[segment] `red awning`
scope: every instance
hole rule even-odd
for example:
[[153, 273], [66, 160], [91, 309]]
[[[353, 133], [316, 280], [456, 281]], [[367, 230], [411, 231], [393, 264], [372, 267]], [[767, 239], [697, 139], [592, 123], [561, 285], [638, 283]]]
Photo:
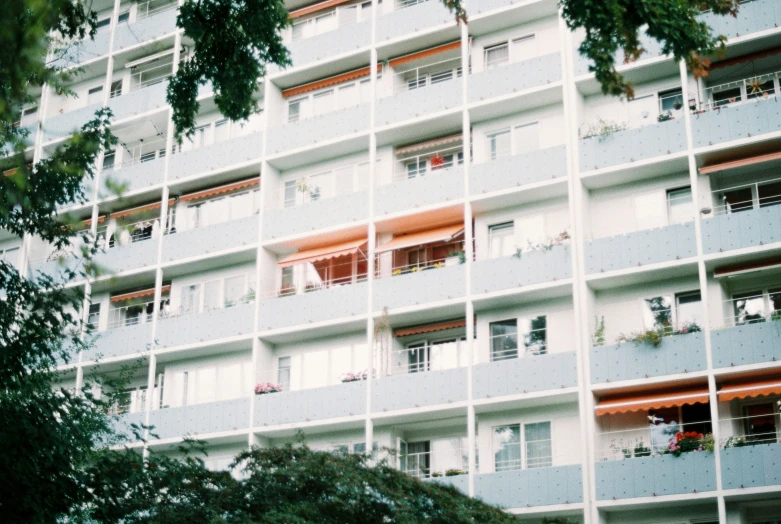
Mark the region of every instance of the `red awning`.
[[350, 2], [352, 0], [327, 0], [304, 8], [299, 9], [289, 13], [289, 18], [293, 19], [321, 11], [343, 4]]
[[256, 177], [251, 179], [217, 187], [211, 189], [189, 194], [182, 196], [179, 200], [183, 202], [188, 201], [205, 199], [214, 196], [240, 190], [251, 187], [258, 186], [260, 182], [260, 179]]
[[[110, 214], [108, 218], [113, 219], [120, 218], [142, 212], [149, 211], [161, 208], [162, 204], [163, 203], [159, 202], [154, 203], [129, 209]], [[174, 199], [169, 199], [168, 203], [169, 207], [174, 204]]]
[[306, 262], [312, 263], [319, 261], [358, 253], [367, 243], [367, 239], [356, 239], [348, 242], [300, 251], [289, 256], [278, 262], [278, 267], [283, 268]]
[[[126, 293], [118, 295], [112, 296], [110, 300], [112, 303], [121, 302], [138, 298], [153, 296], [155, 291], [154, 288], [147, 289], [131, 292]], [[170, 285], [166, 285], [161, 288], [161, 294], [170, 291]]]
[[700, 168], [698, 172], [702, 175], [709, 175], [715, 173], [737, 168], [764, 163], [775, 160], [781, 160], [781, 152], [775, 152], [777, 153], [766, 154], [728, 162], [713, 165]]
[[388, 63], [390, 67], [396, 67], [410, 62], [419, 60], [458, 49], [460, 48], [460, 41], [456, 41], [451, 43], [442, 45], [392, 59]]
[[393, 331], [393, 337], [404, 337], [414, 335], [441, 331], [458, 328], [462, 328], [466, 326], [466, 320], [463, 319], [437, 323], [397, 329]]
[[[301, 94], [318, 90], [327, 87], [344, 83], [371, 75], [370, 66], [338, 75], [314, 82], [282, 91], [283, 98], [287, 98]], [[377, 72], [382, 72], [382, 64], [377, 64]]]
[[781, 267], [781, 259], [777, 258], [776, 259], [768, 260], [760, 262], [756, 262], [748, 264], [744, 264], [732, 266], [715, 270], [714, 275], [716, 278], [725, 277], [768, 269], [772, 269]]
[[755, 60], [772, 56], [781, 53], [781, 47], [777, 47], [770, 49], [733, 58], [711, 63], [708, 69], [711, 71], [736, 65], [751, 62]]
[[595, 408], [596, 415], [614, 414], [637, 411], [642, 411], [700, 403], [705, 403], [709, 402], [708, 387], [703, 388], [668, 391], [652, 394], [628, 396], [608, 399], [599, 402]]
[[451, 240], [463, 233], [464, 225], [460, 223], [431, 230], [403, 235], [395, 237], [390, 241], [377, 248], [375, 253], [380, 253], [410, 247]]
[[724, 386], [718, 393], [719, 401], [729, 401], [735, 399], [741, 399], [772, 395], [781, 395], [781, 377], [780, 379], [757, 381], [732, 384]]

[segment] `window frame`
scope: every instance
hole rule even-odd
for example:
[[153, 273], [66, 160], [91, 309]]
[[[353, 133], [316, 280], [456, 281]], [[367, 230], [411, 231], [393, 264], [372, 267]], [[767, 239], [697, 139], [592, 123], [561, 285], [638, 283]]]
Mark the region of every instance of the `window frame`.
[[[491, 448], [494, 472], [524, 470], [534, 469], [553, 466], [555, 453], [554, 444], [553, 420], [532, 420], [491, 426]], [[496, 456], [499, 451], [496, 447], [496, 433], [498, 429], [509, 428], [518, 427], [519, 435], [519, 441], [518, 441], [520, 461], [519, 467], [507, 467], [497, 468]], [[533, 426], [540, 424], [548, 424], [550, 436], [550, 447], [549, 464], [541, 465], [529, 466], [528, 443], [526, 432], [528, 426]]]

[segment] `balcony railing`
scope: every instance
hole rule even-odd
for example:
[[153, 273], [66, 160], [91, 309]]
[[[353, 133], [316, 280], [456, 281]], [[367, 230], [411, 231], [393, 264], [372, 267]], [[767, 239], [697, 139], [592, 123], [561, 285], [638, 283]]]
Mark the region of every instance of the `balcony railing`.
[[[504, 334], [496, 335], [489, 337], [490, 345], [490, 361], [493, 362], [512, 359], [525, 358], [531, 358], [547, 354], [546, 332], [547, 328], [542, 328], [519, 333]], [[519, 336], [522, 340], [520, 348], [519, 346]]]
[[455, 476], [468, 474], [469, 470], [469, 463], [467, 450], [462, 449], [460, 445], [456, 445], [455, 448], [446, 452], [442, 451], [433, 451], [402, 454], [399, 459], [401, 471], [418, 478], [433, 478]]
[[395, 94], [421, 89], [429, 86], [457, 79], [462, 77], [461, 57], [454, 58], [412, 67], [406, 69], [394, 70], [393, 80]]
[[[386, 374], [397, 375], [437, 371], [468, 366], [468, 358], [466, 341], [460, 336], [453, 336], [452, 340], [432, 343], [423, 343], [405, 348], [392, 351], [390, 356], [391, 364]], [[378, 360], [383, 361], [381, 350], [378, 355]], [[383, 364], [379, 361], [378, 366], [382, 372]]]
[[698, 451], [694, 450], [690, 452], [707, 452], [712, 449], [711, 422], [707, 421], [684, 423], [675, 422], [655, 424], [662, 421], [651, 414], [647, 417], [655, 423], [635, 428], [597, 433], [595, 441], [596, 445], [595, 456], [597, 461], [611, 461], [665, 455], [671, 454], [671, 447], [677, 443], [679, 433], [684, 435], [689, 431], [703, 436], [697, 446], [703, 448]]
[[781, 178], [754, 183], [738, 185], [712, 191], [713, 202], [723, 202], [713, 206], [713, 214], [718, 215], [734, 213], [777, 205], [781, 204]]
[[778, 289], [772, 291], [768, 294], [759, 294], [747, 296], [742, 296], [729, 299], [723, 301], [723, 311], [731, 311], [731, 313], [725, 315], [724, 324], [720, 327], [725, 327], [740, 326], [760, 323], [781, 321], [781, 284]]
[[165, 58], [165, 63], [143, 69], [132, 74], [130, 83], [129, 92], [131, 92], [163, 82], [168, 78], [173, 75], [173, 54]]
[[701, 92], [700, 103], [697, 110], [706, 111], [723, 108], [733, 105], [777, 97], [779, 90], [779, 78], [781, 71], [764, 74], [708, 87]]
[[175, 1], [166, 1], [160, 5], [162, 3], [152, 0], [149, 1], [138, 3], [136, 17], [136, 21], [144, 19], [156, 15], [160, 13], [178, 8], [178, 3]]
[[722, 419], [718, 420], [721, 431], [721, 435], [719, 443], [720, 447], [724, 449], [750, 446], [764, 444], [775, 444], [781, 442], [781, 413], [776, 402], [769, 401], [770, 406], [765, 414]]
[[[114, 329], [127, 326], [150, 323], [152, 320], [155, 300], [143, 302], [133, 302], [120, 307], [111, 308], [109, 312], [108, 329]], [[166, 296], [160, 300], [167, 301]]]
[[464, 161], [463, 156], [463, 146], [459, 145], [433, 151], [429, 151], [425, 153], [398, 158], [396, 162], [397, 167], [394, 173], [394, 182], [422, 177], [431, 174], [445, 173], [448, 169], [458, 165], [462, 165]]

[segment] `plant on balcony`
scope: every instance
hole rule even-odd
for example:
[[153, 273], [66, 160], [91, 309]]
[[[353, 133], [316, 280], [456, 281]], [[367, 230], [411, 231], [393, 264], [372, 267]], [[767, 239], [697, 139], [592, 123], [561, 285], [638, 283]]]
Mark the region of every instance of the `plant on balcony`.
[[321, 288], [320, 284], [311, 282], [310, 282], [306, 284], [305, 288], [305, 292], [310, 292], [315, 291], [321, 289]]
[[759, 78], [754, 78], [748, 81], [748, 87], [750, 90], [750, 94], [763, 94], [764, 92], [762, 87], [762, 83], [760, 82]]
[[269, 382], [264, 383], [260, 383], [255, 386], [254, 391], [256, 395], [268, 394], [271, 393], [282, 392], [283, 389], [281, 385]]
[[703, 330], [694, 320], [690, 322], [684, 322], [678, 330], [674, 334], [680, 335], [684, 334], [700, 332]]
[[600, 317], [595, 317], [595, 327], [592, 345], [595, 347], [603, 346], [605, 343], [605, 327], [604, 316]]
[[542, 251], [551, 251], [554, 247], [566, 244], [571, 238], [568, 230], [564, 230], [555, 237], [550, 237], [546, 240], [535, 244], [530, 241], [527, 241], [526, 249], [516, 248], [516, 253], [512, 256], [521, 260], [523, 252]]
[[466, 255], [465, 251], [462, 249], [460, 250], [454, 250], [452, 251], [447, 254], [447, 258], [453, 258], [457, 257], [459, 262], [459, 264], [465, 264], [466, 260]]
[[644, 445], [643, 440], [637, 443], [634, 449], [634, 457], [646, 457], [651, 456], [651, 449]]
[[663, 122], [667, 121], [674, 120], [675, 117], [671, 114], [672, 113], [668, 111], [664, 113], [660, 113], [657, 118], [658, 123], [659, 122]]
[[[707, 436], [694, 431], [688, 432], [677, 432], [673, 439], [670, 440], [667, 447], [667, 453], [671, 454], [677, 457], [684, 453], [696, 451], [713, 451], [713, 437], [709, 433]], [[706, 445], [711, 448], [707, 450]]]
[[439, 155], [435, 155], [429, 158], [432, 169], [433, 170], [441, 168], [445, 163], [445, 159], [443, 156]]
[[724, 444], [724, 448], [735, 448], [740, 447], [751, 446], [767, 442], [766, 440], [749, 440], [742, 436], [730, 436]]
[[614, 133], [628, 129], [627, 128], [627, 122], [620, 122], [608, 121], [598, 117], [597, 122], [588, 125], [582, 137], [583, 139], [596, 138], [601, 142], [605, 140]]
[[454, 468], [452, 469], [448, 469], [444, 472], [445, 477], [457, 476], [467, 474], [467, 472], [460, 469]]
[[344, 383], [356, 382], [366, 380], [368, 376], [368, 372], [366, 370], [359, 372], [350, 372], [346, 373], [340, 377], [341, 382]]
[[632, 342], [638, 345], [647, 344], [657, 348], [661, 345], [663, 338], [667, 333], [667, 329], [663, 326], [661, 327], [638, 332], [634, 332], [627, 334], [619, 334], [616, 340], [617, 343]]

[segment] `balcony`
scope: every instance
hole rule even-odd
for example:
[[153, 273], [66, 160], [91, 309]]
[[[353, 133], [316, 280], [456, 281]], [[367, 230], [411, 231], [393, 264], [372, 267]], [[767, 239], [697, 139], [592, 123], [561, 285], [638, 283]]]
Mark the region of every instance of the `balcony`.
[[686, 136], [685, 123], [683, 119], [675, 119], [631, 129], [616, 131], [604, 137], [596, 137], [585, 138], [580, 141], [580, 167], [581, 171], [597, 170], [622, 164], [631, 163], [680, 152], [686, 148]]
[[260, 157], [262, 151], [263, 137], [263, 132], [252, 132], [252, 133], [240, 136], [235, 136], [223, 141], [180, 152], [172, 156], [169, 161], [169, 179], [176, 180], [194, 176], [193, 175], [222, 169], [236, 164], [245, 163]]
[[319, 199], [300, 206], [287, 207], [266, 212], [264, 216], [263, 236], [265, 240], [312, 232], [318, 229], [347, 224], [367, 219], [368, 213], [368, 192], [364, 190], [356, 192], [327, 197], [318, 197]]
[[539, 250], [527, 252], [523, 252], [519, 258], [515, 256], [475, 261], [472, 270], [472, 290], [476, 293], [488, 293], [505, 290], [513, 290], [527, 286], [547, 283], [571, 278], [571, 259], [569, 245], [553, 246], [550, 250]]
[[186, 230], [180, 230], [175, 234], [167, 234], [163, 242], [163, 260], [168, 261], [180, 260], [243, 247], [255, 243], [257, 238], [258, 220], [256, 214], [247, 217], [204, 227]]
[[[109, 101], [108, 107], [112, 110], [114, 120], [120, 120], [142, 114], [157, 109], [163, 108], [167, 106], [166, 93], [168, 83], [166, 80], [157, 78], [138, 85], [132, 90], [125, 94], [111, 98]], [[165, 65], [168, 77], [171, 74], [169, 70], [171, 65]]]
[[[645, 60], [662, 56], [662, 43], [641, 31], [639, 35], [640, 44], [640, 48], [646, 51], [641, 55], [640, 62]], [[572, 53], [575, 59], [574, 69], [576, 76], [589, 74], [589, 67], [592, 63], [586, 57], [581, 55], [578, 49], [579, 46], [576, 46]], [[619, 65], [627, 63], [623, 52], [620, 49], [615, 56], [615, 64]]]
[[150, 425], [155, 427], [150, 431], [162, 439], [175, 438], [190, 435], [202, 435], [235, 431], [247, 429], [249, 425], [250, 403], [250, 398], [238, 398], [229, 400], [177, 407], [163, 408], [152, 411], [150, 417]]
[[713, 362], [713, 367], [727, 367], [765, 363], [781, 361], [781, 320], [774, 319], [769, 321], [760, 321], [711, 331]]
[[561, 57], [559, 52], [505, 65], [492, 67], [484, 71], [470, 75], [469, 84], [469, 102], [473, 103], [546, 85], [561, 80]]
[[647, 344], [625, 343], [591, 348], [591, 383], [599, 383], [648, 378], [706, 370], [705, 346], [703, 333], [696, 332], [687, 334], [664, 337], [660, 346], [655, 348]]
[[254, 332], [253, 319], [255, 311], [254, 298], [246, 298], [240, 304], [202, 312], [183, 312], [178, 315], [171, 313], [164, 314], [158, 323], [156, 337], [158, 346], [166, 348], [234, 337], [247, 336]]
[[369, 46], [371, 37], [371, 23], [367, 21], [355, 23], [343, 23], [335, 30], [299, 40], [294, 41], [288, 44], [293, 67], [298, 67], [334, 57]]
[[370, 114], [370, 105], [364, 104], [293, 122], [273, 129], [268, 137], [267, 150], [268, 154], [276, 154], [324, 142], [332, 141], [348, 135], [364, 132], [368, 130]]
[[141, 268], [153, 266], [156, 261], [157, 247], [157, 242], [151, 239], [141, 242], [133, 242], [127, 245], [120, 245], [107, 249], [105, 252], [97, 254], [93, 259], [95, 264], [109, 274], [133, 270]]
[[117, 327], [95, 334], [94, 342], [91, 348], [85, 351], [82, 356], [82, 361], [89, 361], [127, 356], [146, 352], [151, 341], [151, 326], [148, 322]]
[[305, 390], [261, 394], [256, 396], [254, 421], [255, 427], [270, 426], [357, 416], [363, 416], [366, 412], [366, 383], [361, 381]]
[[595, 273], [606, 272], [688, 258], [696, 256], [695, 228], [693, 221], [681, 224], [675, 224], [660, 228], [639, 231], [623, 235], [595, 239], [585, 244], [585, 262], [588, 273]]
[[90, 120], [94, 117], [94, 113], [103, 106], [99, 103], [94, 103], [78, 109], [46, 118], [42, 126], [43, 143], [69, 136], [75, 131], [81, 128], [84, 123]]
[[673, 455], [659, 455], [621, 460], [610, 460], [596, 462], [596, 500], [612, 500], [682, 494], [702, 493], [716, 490], [716, 481], [714, 457], [712, 453], [704, 451], [684, 453], [677, 457]]
[[88, 37], [82, 40], [68, 44], [64, 51], [60, 52], [54, 52], [52, 58], [50, 66], [57, 69], [71, 67], [81, 64], [106, 55], [109, 51], [109, 45], [111, 36], [111, 32], [106, 28], [95, 35], [94, 40]]
[[583, 502], [582, 469], [580, 465], [564, 465], [518, 470], [513, 470], [476, 474], [474, 479], [475, 497], [482, 499], [484, 502], [504, 508], [523, 508], [565, 504], [579, 503]]
[[390, 309], [420, 305], [463, 297], [465, 290], [465, 269], [462, 264], [448, 267], [433, 268], [376, 280], [374, 284], [374, 305], [379, 309], [386, 307]]
[[134, 23], [122, 22], [117, 25], [114, 41], [114, 51], [120, 50], [159, 38], [176, 30], [176, 20], [178, 12], [176, 3], [171, 3], [143, 13], [140, 8]]
[[137, 425], [136, 429], [143, 438], [143, 430], [141, 427], [145, 421], [145, 411], [119, 414], [113, 420], [113, 426], [118, 436], [123, 442], [128, 443], [136, 440], [133, 431], [132, 425]]
[[373, 413], [449, 404], [467, 400], [467, 370], [464, 366], [459, 368], [434, 370], [400, 374], [379, 378], [373, 381], [371, 404]]
[[473, 369], [473, 398], [478, 399], [485, 399], [573, 387], [577, 386], [577, 367], [576, 356], [573, 352], [534, 355], [530, 353], [521, 353], [521, 358], [505, 356], [492, 362], [476, 364]]
[[765, 207], [761, 207], [733, 212], [718, 214], [709, 218], [705, 218], [701, 221], [703, 244], [703, 253], [709, 254], [744, 248], [761, 246], [781, 242], [781, 206], [768, 203]]
[[781, 485], [781, 445], [778, 434], [778, 414], [777, 403], [778, 379], [755, 380], [722, 385], [719, 393], [720, 406], [725, 413], [742, 413], [741, 417], [719, 419], [722, 430], [723, 440], [720, 454], [723, 489], [739, 489]]
[[396, 5], [396, 9], [392, 12], [381, 16], [377, 19], [377, 43], [380, 44], [385, 41], [394, 39], [411, 34], [420, 34], [420, 32], [432, 29], [439, 25], [455, 25], [455, 18], [443, 4], [434, 0], [402, 0]]
[[367, 304], [367, 285], [364, 281], [353, 284], [320, 289], [302, 294], [283, 296], [261, 300], [260, 307], [260, 329], [266, 330], [282, 328], [362, 315], [366, 312]]
[[749, 34], [778, 28], [781, 24], [781, 6], [775, 0], [755, 0], [748, 2], [741, 2], [738, 17], [734, 18], [729, 16], [719, 16], [709, 12], [702, 15], [699, 19], [710, 26], [713, 33], [717, 35], [723, 35], [729, 38], [744, 37]]
[[475, 164], [470, 167], [470, 187], [473, 195], [489, 193], [495, 191], [520, 187], [562, 178], [567, 176], [567, 165], [566, 146], [557, 146], [514, 156], [504, 156], [485, 163]]
[[741, 103], [739, 99], [734, 103], [720, 105], [709, 110], [693, 115], [692, 122], [693, 141], [694, 147], [703, 147], [751, 137], [756, 137], [781, 130], [781, 101], [776, 93], [766, 98], [758, 97]]
[[757, 444], [741, 447], [733, 447], [722, 450], [721, 455], [722, 481], [724, 489], [739, 489], [766, 486], [776, 486], [781, 485], [781, 443], [767, 443], [765, 444]]

